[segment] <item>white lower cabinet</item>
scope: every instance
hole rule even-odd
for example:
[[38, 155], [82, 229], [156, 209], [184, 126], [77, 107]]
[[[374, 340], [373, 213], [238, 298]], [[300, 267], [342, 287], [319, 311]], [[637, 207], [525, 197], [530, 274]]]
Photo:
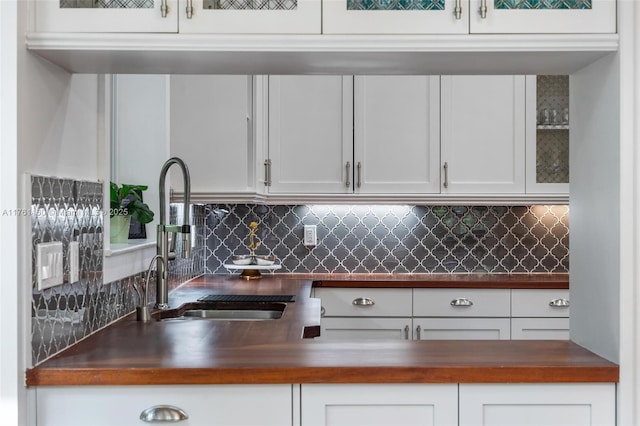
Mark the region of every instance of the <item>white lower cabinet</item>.
[[301, 426], [321, 425], [326, 426], [405, 426], [411, 425], [432, 426], [454, 426], [458, 424], [458, 384], [365, 384], [311, 384], [301, 386]]
[[611, 426], [615, 424], [615, 383], [582, 383], [578, 384], [459, 384], [460, 426]]
[[510, 340], [510, 289], [443, 289], [433, 288], [431, 289], [414, 289], [413, 298], [414, 332], [414, 340], [454, 339], [477, 340]]
[[345, 340], [374, 339], [437, 340], [564, 340], [569, 339], [569, 290], [529, 289], [425, 288], [315, 288], [315, 296], [321, 299], [324, 312], [321, 324], [321, 339]]
[[511, 292], [512, 296], [511, 305], [512, 309], [511, 330], [511, 339], [516, 340], [530, 339], [547, 340], [558, 340], [569, 339], [570, 335], [569, 326], [570, 307], [569, 296], [569, 290], [555, 289], [513, 289]]
[[145, 424], [140, 419], [141, 413], [148, 408], [158, 405], [169, 405], [181, 408], [189, 417], [178, 424], [186, 426], [238, 426], [271, 425], [275, 426], [292, 425], [293, 401], [292, 385], [193, 385], [189, 386], [107, 386], [41, 387], [37, 388], [37, 426], [124, 426]]

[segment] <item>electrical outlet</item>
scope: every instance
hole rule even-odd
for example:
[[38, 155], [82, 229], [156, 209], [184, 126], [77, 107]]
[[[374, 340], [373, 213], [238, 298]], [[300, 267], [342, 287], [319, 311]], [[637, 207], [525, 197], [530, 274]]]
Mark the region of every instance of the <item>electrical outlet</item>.
[[37, 282], [38, 290], [43, 290], [63, 283], [63, 249], [62, 242], [50, 242], [48, 243], [41, 243], [37, 245], [36, 250], [37, 278]]
[[317, 242], [317, 226], [315, 225], [304, 225], [304, 229], [303, 244], [308, 247], [312, 247], [316, 246]]
[[69, 268], [69, 282], [72, 283], [79, 281], [79, 243], [73, 241], [69, 243], [67, 255], [68, 262]]

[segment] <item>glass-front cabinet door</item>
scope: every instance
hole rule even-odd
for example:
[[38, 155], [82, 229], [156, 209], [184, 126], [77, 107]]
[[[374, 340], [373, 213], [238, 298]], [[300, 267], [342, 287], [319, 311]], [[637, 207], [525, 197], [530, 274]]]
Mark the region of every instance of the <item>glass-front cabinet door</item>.
[[470, 33], [616, 33], [616, 0], [470, 0]]
[[180, 33], [239, 34], [319, 34], [321, 30], [321, 0], [181, 0], [185, 5], [185, 12], [180, 15], [179, 23]]
[[563, 75], [526, 76], [526, 156], [527, 160], [526, 169], [527, 178], [526, 193], [569, 194], [569, 145], [570, 123], [569, 96], [569, 76]]
[[322, 13], [323, 19], [323, 33], [329, 34], [468, 34], [469, 9], [467, 0], [324, 0]]
[[160, 32], [169, 33], [178, 31], [178, 0], [35, 0], [36, 23], [35, 21], [36, 32]]

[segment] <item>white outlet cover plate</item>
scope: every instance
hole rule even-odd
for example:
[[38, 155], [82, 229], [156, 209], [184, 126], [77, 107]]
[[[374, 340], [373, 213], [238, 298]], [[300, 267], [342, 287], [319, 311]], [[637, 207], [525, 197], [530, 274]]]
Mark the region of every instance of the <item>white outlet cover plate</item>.
[[317, 242], [317, 226], [315, 225], [304, 225], [304, 229], [303, 244], [308, 247], [311, 247], [316, 246]]

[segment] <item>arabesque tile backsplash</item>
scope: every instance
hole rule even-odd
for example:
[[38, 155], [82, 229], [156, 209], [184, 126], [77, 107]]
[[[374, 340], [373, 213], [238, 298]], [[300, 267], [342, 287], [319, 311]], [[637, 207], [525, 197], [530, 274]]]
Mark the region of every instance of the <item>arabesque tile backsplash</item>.
[[[492, 273], [541, 272], [569, 272], [569, 206], [479, 206], [319, 205], [268, 206], [260, 205], [209, 205], [207, 211], [207, 253], [206, 269], [208, 273], [228, 273], [223, 264], [229, 263], [232, 254], [248, 254], [246, 246], [250, 222], [257, 222], [261, 245], [255, 253], [274, 255], [282, 264], [281, 272], [302, 273], [457, 273], [480, 272]], [[303, 225], [317, 225], [318, 244], [310, 249], [302, 244]]]
[[[277, 257], [284, 273], [461, 273], [568, 272], [569, 206], [441, 206], [359, 205], [281, 205], [273, 206], [239, 204], [235, 205], [191, 205], [192, 243], [191, 257], [170, 262], [169, 273], [170, 291], [191, 278], [206, 273], [231, 274], [224, 266], [233, 254], [245, 254], [250, 221], [258, 222], [259, 254], [271, 254]], [[103, 283], [103, 239], [104, 203], [101, 183], [37, 176], [32, 176], [32, 361], [38, 364], [96, 331], [134, 311], [136, 300], [133, 289], [135, 280], [144, 278], [145, 272], [110, 283]], [[36, 284], [35, 251], [38, 242], [63, 241], [64, 271], [68, 277], [67, 247], [70, 241], [78, 241], [80, 246], [80, 281], [39, 291]], [[317, 224], [318, 245], [310, 248], [301, 244], [304, 224]], [[181, 218], [181, 204], [171, 204], [170, 218]], [[150, 300], [155, 300], [155, 286], [150, 287]]]

